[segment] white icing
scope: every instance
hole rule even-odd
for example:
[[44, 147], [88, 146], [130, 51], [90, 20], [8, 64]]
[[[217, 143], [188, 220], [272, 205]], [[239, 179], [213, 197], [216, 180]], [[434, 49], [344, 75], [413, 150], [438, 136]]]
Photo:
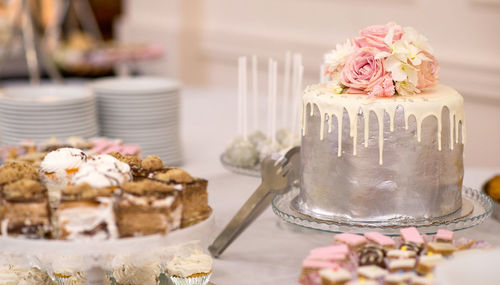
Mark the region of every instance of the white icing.
[[153, 285], [157, 285], [157, 279], [161, 272], [161, 266], [159, 261], [155, 258], [146, 262], [138, 262], [136, 258], [127, 257], [121, 256], [117, 256], [113, 261], [113, 276], [118, 284], [130, 284]]
[[305, 135], [307, 128], [306, 123], [307, 109], [310, 105], [310, 116], [314, 115], [314, 106], [318, 107], [321, 120], [320, 124], [320, 140], [324, 140], [325, 128], [325, 120], [328, 124], [328, 134], [332, 131], [333, 116], [337, 118], [338, 150], [338, 156], [342, 156], [342, 138], [343, 116], [345, 110], [348, 116], [350, 124], [349, 134], [353, 140], [353, 154], [356, 155], [356, 151], [358, 137], [357, 124], [357, 115], [361, 110], [364, 118], [364, 147], [368, 146], [370, 112], [374, 113], [378, 122], [379, 142], [379, 163], [383, 165], [383, 154], [384, 130], [383, 126], [384, 114], [388, 114], [390, 121], [390, 131], [394, 131], [394, 118], [396, 110], [399, 106], [403, 107], [405, 118], [405, 126], [408, 130], [408, 122], [410, 115], [415, 118], [417, 125], [417, 141], [421, 142], [422, 124], [423, 120], [429, 116], [437, 117], [438, 130], [436, 134], [438, 141], [438, 150], [442, 149], [442, 111], [445, 106], [449, 109], [450, 129], [450, 137], [456, 140], [450, 139], [449, 149], [454, 149], [454, 144], [459, 144], [459, 136], [463, 145], [466, 139], [463, 100], [462, 96], [452, 88], [442, 85], [426, 90], [420, 94], [412, 96], [396, 96], [385, 98], [354, 94], [336, 94], [328, 83], [307, 87], [303, 97], [302, 116], [301, 120], [302, 126], [302, 134]]
[[85, 164], [81, 166], [79, 170], [72, 179], [71, 183], [75, 185], [83, 183], [87, 183], [95, 188], [100, 188], [118, 186], [127, 181], [130, 181], [132, 177], [130, 171], [130, 167], [128, 164], [124, 163], [109, 155], [98, 155], [87, 160]]
[[176, 256], [169, 262], [167, 264], [166, 270], [169, 275], [180, 277], [187, 277], [199, 273], [210, 273], [212, 266], [212, 259], [210, 256], [203, 253], [197, 250], [188, 256]]
[[50, 279], [47, 273], [37, 268], [24, 268], [16, 266], [9, 264], [0, 267], [0, 284], [5, 285], [50, 285], [54, 284]]
[[[98, 197], [99, 205], [95, 207], [88, 206], [74, 207], [58, 210], [57, 217], [59, 225], [64, 228], [65, 231], [70, 232], [66, 239], [71, 240], [84, 239], [101, 240], [110, 238], [113, 239], [118, 237], [118, 231], [116, 225], [113, 207], [113, 203], [111, 198], [103, 197]], [[84, 234], [85, 231], [90, 231], [97, 227], [102, 223], [106, 223], [107, 232], [101, 230], [92, 236]]]
[[8, 237], [8, 227], [9, 219], [2, 219], [0, 227], [1, 225], [2, 236], [6, 237], [7, 235]]
[[8, 265], [0, 267], [0, 284], [7, 285], [17, 285], [20, 281], [20, 279], [18, 275], [14, 269], [12, 265]]
[[70, 169], [78, 169], [87, 160], [87, 156], [85, 154], [82, 150], [74, 148], [61, 148], [47, 154], [44, 159], [41, 163], [41, 171], [45, 173], [51, 173], [62, 174], [67, 175], [65, 170]]

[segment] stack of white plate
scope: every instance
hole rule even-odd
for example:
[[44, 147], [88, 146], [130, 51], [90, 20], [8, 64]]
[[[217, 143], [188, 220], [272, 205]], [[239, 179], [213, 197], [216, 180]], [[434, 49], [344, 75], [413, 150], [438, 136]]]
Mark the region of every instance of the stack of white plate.
[[91, 85], [97, 98], [99, 118], [102, 136], [121, 139], [128, 144], [136, 144], [141, 147], [143, 156], [150, 155], [158, 155], [167, 165], [180, 165], [182, 161], [180, 138], [180, 97], [179, 90], [181, 85], [177, 82], [169, 79], [150, 77], [125, 77], [99, 80]]
[[63, 140], [71, 136], [78, 136], [84, 138], [95, 137], [98, 133], [96, 101], [90, 89], [84, 86], [58, 85], [42, 85], [40, 86], [19, 86], [7, 87], [0, 92], [0, 144], [15, 145], [25, 139], [31, 139], [37, 142], [41, 142], [54, 137]]

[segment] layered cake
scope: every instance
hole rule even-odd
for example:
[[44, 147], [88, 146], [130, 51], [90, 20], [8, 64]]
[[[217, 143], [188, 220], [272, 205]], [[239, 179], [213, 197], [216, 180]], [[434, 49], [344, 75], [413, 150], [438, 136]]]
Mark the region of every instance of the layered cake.
[[48, 237], [50, 232], [50, 214], [48, 204], [48, 196], [47, 189], [40, 182], [36, 170], [29, 165], [15, 162], [11, 162], [0, 167], [1, 195], [0, 213], [1, 225], [1, 234], [4, 236], [15, 236], [38, 239]]
[[212, 212], [208, 203], [207, 180], [193, 177], [184, 170], [165, 166], [158, 156], [148, 156], [143, 160], [133, 155], [122, 155], [116, 152], [98, 155], [90, 155], [79, 149], [63, 147], [48, 153], [41, 162], [39, 170], [27, 162], [9, 161], [0, 167], [0, 233], [5, 236], [19, 236], [27, 238], [48, 238], [68, 240], [80, 240], [84, 239], [101, 240], [158, 234], [165, 234], [183, 227], [194, 225], [208, 218]]
[[324, 73], [324, 82], [306, 88], [303, 97], [301, 164], [301, 191], [292, 206], [303, 214], [326, 220], [395, 223], [401, 221], [430, 220], [451, 214], [459, 210], [462, 204], [463, 150], [465, 137], [463, 97], [453, 88], [438, 84], [438, 65], [426, 38], [411, 28], [390, 23], [382, 26], [373, 26], [363, 29], [357, 37], [348, 40], [325, 56]]

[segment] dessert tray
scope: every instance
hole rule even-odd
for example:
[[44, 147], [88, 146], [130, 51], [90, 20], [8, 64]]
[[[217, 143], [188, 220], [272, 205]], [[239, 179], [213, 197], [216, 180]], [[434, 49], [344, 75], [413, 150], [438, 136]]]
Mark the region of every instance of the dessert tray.
[[236, 166], [230, 163], [227, 158], [225, 154], [226, 153], [224, 153], [220, 155], [220, 160], [222, 165], [228, 170], [234, 173], [254, 177], [261, 177], [260, 163], [253, 168], [245, 168]]
[[[138, 275], [142, 272], [155, 270], [159, 272], [164, 271], [165, 263], [177, 255], [188, 254], [193, 251], [200, 250], [206, 247], [213, 234], [214, 218], [212, 214], [209, 218], [195, 225], [174, 231], [166, 235], [156, 235], [100, 241], [96, 240], [64, 241], [56, 240], [38, 240], [7, 237], [0, 237], [0, 251], [3, 257], [2, 262], [6, 265], [28, 268], [35, 267], [47, 272], [49, 276], [59, 284], [75, 284], [72, 277], [79, 275], [86, 276], [88, 284], [108, 284], [107, 280], [111, 280], [114, 285], [114, 272], [126, 272]], [[160, 274], [157, 278], [161, 284], [167, 284], [166, 277]]]
[[410, 221], [400, 220], [388, 222], [372, 222], [334, 221], [327, 221], [314, 218], [300, 213], [293, 209], [292, 204], [300, 191], [297, 187], [293, 187], [288, 191], [282, 194], [276, 194], [272, 201], [273, 212], [286, 222], [306, 228], [321, 231], [338, 233], [342, 232], [363, 233], [376, 230], [387, 235], [399, 235], [399, 230], [402, 228], [413, 226], [419, 229], [423, 233], [429, 234], [436, 233], [438, 229], [446, 229], [455, 231], [470, 228], [479, 225], [492, 213], [493, 203], [488, 196], [477, 190], [464, 186], [462, 192], [463, 205], [460, 211], [441, 218], [429, 221]]

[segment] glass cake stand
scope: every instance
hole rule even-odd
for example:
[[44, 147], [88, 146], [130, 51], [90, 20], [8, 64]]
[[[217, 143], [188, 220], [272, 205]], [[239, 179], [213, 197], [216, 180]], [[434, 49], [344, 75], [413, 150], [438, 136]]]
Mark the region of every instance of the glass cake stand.
[[223, 166], [230, 171], [239, 174], [254, 177], [261, 177], [261, 173], [260, 164], [259, 164], [253, 168], [245, 168], [236, 166], [230, 163], [227, 159], [225, 155], [225, 153], [224, 153], [220, 155], [220, 160]]
[[287, 192], [275, 195], [272, 201], [272, 207], [275, 214], [288, 223], [306, 228], [320, 231], [336, 233], [345, 232], [358, 233], [362, 233], [370, 231], [377, 231], [388, 235], [395, 236], [399, 235], [399, 229], [407, 227], [414, 226], [418, 228], [420, 232], [427, 234], [432, 234], [436, 233], [438, 229], [446, 229], [456, 231], [473, 227], [479, 225], [492, 213], [493, 203], [491, 198], [479, 191], [468, 187], [463, 186], [462, 191], [463, 205], [461, 210], [454, 214], [430, 221], [399, 221], [389, 224], [386, 222], [370, 222], [338, 221], [327, 221], [318, 219], [299, 213], [291, 207], [292, 202], [297, 196], [299, 192], [298, 188], [294, 187]]
[[[209, 218], [193, 226], [176, 230], [165, 235], [156, 235], [100, 241], [96, 240], [63, 241], [57, 240], [38, 240], [7, 237], [0, 237], [0, 252], [2, 256], [1, 262], [5, 265], [13, 265], [20, 268], [30, 268], [35, 267], [47, 272], [50, 277], [60, 285], [76, 284], [64, 276], [81, 274], [87, 277], [87, 284], [98, 285], [104, 285], [106, 279], [111, 280], [111, 284], [114, 284], [113, 270], [119, 268], [124, 271], [137, 272], [144, 272], [143, 268], [159, 268], [164, 269], [166, 261], [177, 255], [185, 255], [195, 250], [202, 250], [206, 249], [213, 236], [214, 220], [214, 213]], [[169, 284], [165, 276], [160, 273], [158, 284], [165, 285]]]

